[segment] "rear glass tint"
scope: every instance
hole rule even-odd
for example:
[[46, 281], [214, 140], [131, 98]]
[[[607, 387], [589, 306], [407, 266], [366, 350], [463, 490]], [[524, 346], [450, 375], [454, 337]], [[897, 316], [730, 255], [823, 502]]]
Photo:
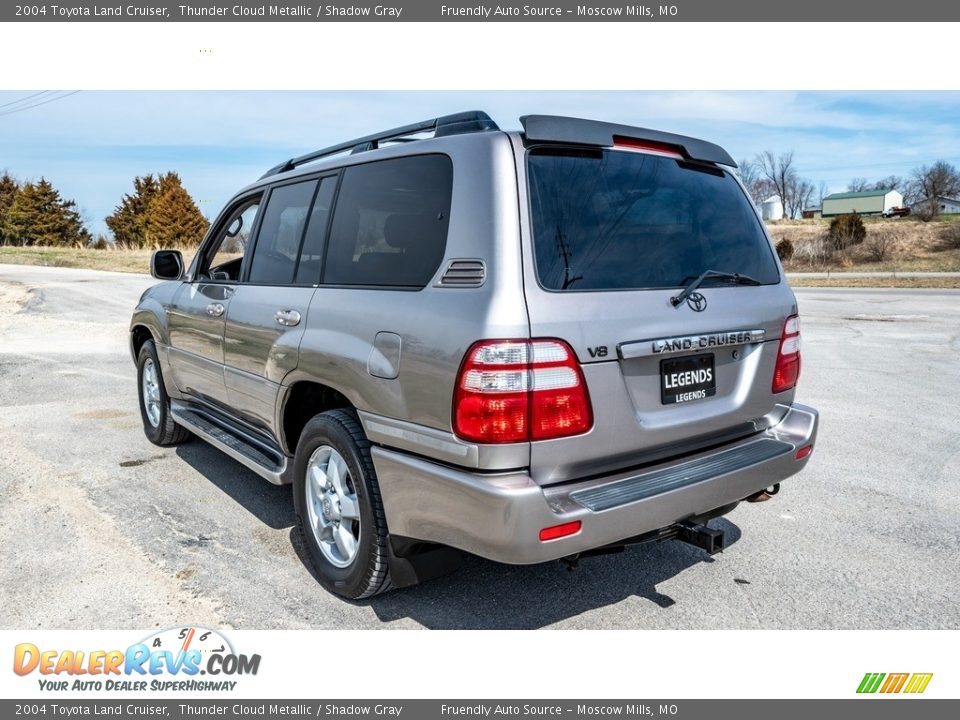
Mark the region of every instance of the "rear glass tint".
[[251, 263], [249, 282], [275, 285], [290, 284], [293, 280], [304, 227], [317, 184], [315, 180], [276, 187], [271, 192], [263, 219], [259, 229]]
[[667, 157], [625, 150], [531, 150], [528, 161], [531, 214], [537, 271], [541, 285], [550, 290], [613, 290], [679, 287], [708, 269], [747, 275], [766, 285], [780, 281], [773, 253], [751, 205], [735, 180], [723, 171]]
[[320, 282], [320, 272], [327, 225], [336, 185], [337, 176], [329, 176], [321, 179], [321, 183], [313, 202], [303, 240], [294, 283], [298, 285], [314, 285]]
[[452, 163], [446, 155], [423, 155], [380, 161], [349, 167], [344, 170], [331, 229], [323, 282], [332, 284], [419, 288], [425, 286], [436, 271], [445, 251], [452, 190]]

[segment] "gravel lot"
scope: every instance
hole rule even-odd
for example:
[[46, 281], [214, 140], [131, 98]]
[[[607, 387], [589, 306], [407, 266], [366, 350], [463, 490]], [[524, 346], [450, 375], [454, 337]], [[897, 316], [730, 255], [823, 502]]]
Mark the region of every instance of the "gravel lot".
[[798, 290], [804, 324], [804, 367], [798, 399], [822, 411], [821, 439], [809, 466], [768, 503], [743, 505], [717, 524], [727, 529], [729, 548], [712, 560], [696, 549], [676, 542], [632, 548], [623, 554], [585, 560], [571, 573], [558, 564], [511, 568], [471, 557], [458, 573], [424, 585], [351, 605], [323, 592], [307, 568], [295, 534], [290, 489], [268, 483], [200, 441], [166, 451], [145, 441], [137, 408], [135, 371], [127, 349], [127, 323], [139, 295], [152, 281], [145, 276], [0, 264], [0, 547], [0, 628], [144, 628], [189, 622], [228, 628], [916, 628], [960, 627], [960, 291], [912, 290]]

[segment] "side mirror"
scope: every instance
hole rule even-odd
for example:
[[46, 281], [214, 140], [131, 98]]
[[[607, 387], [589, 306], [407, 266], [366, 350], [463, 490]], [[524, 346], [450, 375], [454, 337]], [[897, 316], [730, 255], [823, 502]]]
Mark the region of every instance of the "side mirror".
[[150, 263], [150, 271], [152, 276], [157, 279], [164, 280], [178, 280], [183, 276], [184, 268], [183, 258], [181, 252], [176, 250], [158, 250], [153, 252]]

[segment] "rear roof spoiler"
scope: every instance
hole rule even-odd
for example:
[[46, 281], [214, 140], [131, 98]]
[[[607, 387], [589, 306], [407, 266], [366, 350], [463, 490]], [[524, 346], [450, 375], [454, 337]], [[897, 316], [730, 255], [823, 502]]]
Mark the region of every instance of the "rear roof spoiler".
[[638, 127], [568, 117], [541, 115], [528, 115], [520, 118], [527, 140], [535, 142], [551, 142], [608, 147], [614, 146], [616, 137], [649, 141], [678, 147], [686, 157], [695, 160], [737, 167], [736, 163], [726, 151], [716, 144], [690, 137]]

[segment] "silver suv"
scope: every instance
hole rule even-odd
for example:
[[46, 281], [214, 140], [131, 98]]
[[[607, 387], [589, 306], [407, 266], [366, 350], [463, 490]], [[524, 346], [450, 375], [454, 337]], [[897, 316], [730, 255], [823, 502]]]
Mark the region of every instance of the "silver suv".
[[483, 112], [467, 112], [394, 129], [287, 160], [235, 195], [215, 221], [188, 269], [176, 251], [157, 251], [150, 262], [153, 276], [165, 281], [146, 291], [133, 314], [130, 333], [146, 436], [157, 445], [173, 445], [196, 435], [275, 484], [292, 483], [298, 524], [322, 585], [354, 600], [427, 579], [453, 568], [461, 550], [504, 563], [523, 564], [609, 552], [631, 543], [677, 538], [714, 552], [723, 548], [723, 532], [706, 524], [746, 499], [756, 499], [805, 466], [815, 441], [818, 412], [793, 401], [801, 363], [798, 307], [760, 218], [734, 173], [735, 163], [721, 147], [694, 138], [634, 127], [563, 117], [523, 116], [522, 131], [503, 131]]

